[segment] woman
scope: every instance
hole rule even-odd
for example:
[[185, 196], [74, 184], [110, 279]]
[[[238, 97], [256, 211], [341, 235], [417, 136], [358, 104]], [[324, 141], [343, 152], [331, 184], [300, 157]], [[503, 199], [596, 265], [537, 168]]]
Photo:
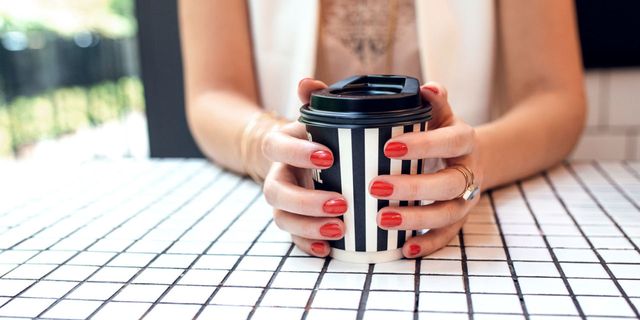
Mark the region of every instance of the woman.
[[[348, 204], [338, 193], [310, 189], [309, 168], [328, 168], [333, 162], [331, 151], [323, 146], [306, 140], [303, 126], [296, 122], [297, 107], [308, 101], [311, 92], [352, 74], [395, 73], [430, 79], [421, 88], [422, 98], [432, 104], [434, 117], [427, 132], [404, 134], [391, 139], [385, 146], [385, 155], [397, 159], [442, 158], [448, 167], [434, 173], [412, 176], [380, 176], [370, 183], [370, 194], [381, 199], [416, 200], [436, 200], [433, 205], [418, 207], [382, 208], [378, 214], [378, 225], [384, 229], [431, 229], [426, 234], [409, 239], [402, 248], [403, 256], [411, 258], [427, 255], [444, 246], [457, 234], [478, 197], [468, 201], [460, 196], [470, 184], [463, 171], [472, 172], [480, 189], [485, 190], [531, 175], [551, 166], [567, 156], [577, 141], [586, 120], [582, 73], [573, 4], [572, 0], [516, 1], [476, 1], [464, 3], [441, 0], [340, 1], [335, 0], [311, 1], [284, 0], [264, 1], [183, 1], [179, 3], [189, 124], [199, 146], [212, 160], [232, 170], [250, 175], [257, 180], [265, 179], [264, 190], [267, 199], [274, 207], [274, 219], [280, 228], [290, 233], [295, 244], [309, 254], [322, 257], [330, 253], [327, 241], [343, 237], [345, 224], [337, 217], [346, 211]], [[319, 79], [305, 78], [295, 84], [305, 73]], [[291, 99], [296, 92], [300, 101]]]

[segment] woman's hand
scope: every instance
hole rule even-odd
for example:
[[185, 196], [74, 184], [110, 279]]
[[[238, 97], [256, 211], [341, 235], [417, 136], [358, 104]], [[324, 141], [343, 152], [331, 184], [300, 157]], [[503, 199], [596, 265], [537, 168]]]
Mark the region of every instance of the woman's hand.
[[377, 220], [380, 228], [391, 230], [411, 230], [430, 229], [426, 234], [409, 239], [402, 248], [404, 256], [410, 258], [427, 255], [447, 245], [455, 237], [466, 220], [467, 212], [478, 202], [479, 196], [467, 202], [459, 197], [466, 187], [466, 180], [463, 174], [450, 166], [461, 165], [473, 171], [475, 185], [481, 185], [483, 174], [474, 128], [455, 116], [448, 102], [446, 89], [439, 84], [431, 82], [421, 86], [422, 99], [431, 102], [433, 118], [428, 122], [428, 131], [406, 133], [390, 139], [385, 145], [385, 155], [393, 159], [416, 159], [443, 158], [448, 167], [433, 173], [417, 175], [382, 175], [372, 180], [369, 186], [370, 194], [379, 199], [400, 200], [434, 200], [433, 204], [423, 206], [403, 207], [386, 207], [379, 210]]
[[[311, 177], [311, 169], [325, 169], [333, 165], [333, 155], [328, 148], [320, 144], [308, 141], [304, 125], [298, 122], [293, 122], [283, 126], [280, 130], [269, 133], [264, 139], [262, 146], [263, 153], [270, 160], [274, 162], [266, 178], [264, 185], [264, 192], [267, 202], [274, 207], [274, 219], [279, 228], [290, 233], [293, 241], [299, 248], [309, 254], [321, 257], [327, 256], [330, 251], [327, 240], [336, 240], [343, 237], [345, 228], [343, 221], [337, 218], [347, 210], [347, 203], [341, 194], [334, 192], [314, 190]], [[324, 83], [310, 79], [304, 79], [299, 83], [298, 92], [300, 99], [303, 103], [308, 103], [312, 91], [322, 89], [326, 87]]]

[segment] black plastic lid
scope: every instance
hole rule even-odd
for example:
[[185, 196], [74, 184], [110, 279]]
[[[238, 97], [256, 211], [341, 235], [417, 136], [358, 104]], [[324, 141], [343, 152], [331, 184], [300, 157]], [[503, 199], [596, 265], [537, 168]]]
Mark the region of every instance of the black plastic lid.
[[364, 75], [354, 76], [340, 81], [327, 88], [312, 93], [310, 103], [303, 105], [300, 109], [301, 115], [299, 121], [306, 124], [324, 127], [375, 127], [404, 125], [428, 121], [431, 117], [431, 108], [427, 101], [423, 104], [421, 99], [418, 80], [412, 77], [391, 75]]

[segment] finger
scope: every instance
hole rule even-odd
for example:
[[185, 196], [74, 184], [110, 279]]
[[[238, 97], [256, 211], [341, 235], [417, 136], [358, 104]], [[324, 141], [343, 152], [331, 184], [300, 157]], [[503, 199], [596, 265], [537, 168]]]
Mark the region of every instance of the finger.
[[294, 235], [309, 239], [336, 240], [342, 238], [344, 234], [344, 225], [343, 221], [337, 218], [319, 218], [300, 215], [284, 211], [276, 208], [273, 213], [276, 225], [282, 230]]
[[319, 257], [326, 257], [330, 252], [329, 245], [327, 241], [321, 240], [309, 239], [293, 235], [292, 236], [292, 240], [295, 245], [307, 254]]
[[310, 99], [310, 96], [313, 91], [321, 90], [322, 89], [327, 88], [327, 86], [324, 82], [317, 80], [309, 78], [304, 78], [299, 82], [298, 89], [298, 96], [300, 100], [303, 104], [309, 103]]
[[453, 125], [424, 132], [414, 132], [402, 134], [391, 139], [385, 144], [384, 153], [386, 157], [398, 159], [449, 158], [458, 157], [472, 152], [475, 144], [475, 130], [466, 123], [460, 121]]
[[334, 158], [332, 152], [327, 147], [317, 143], [297, 138], [290, 135], [282, 131], [274, 131], [267, 133], [262, 144], [262, 152], [267, 158], [275, 162], [282, 162], [300, 168], [327, 168], [332, 166]]
[[268, 176], [263, 187], [265, 198], [271, 206], [290, 212], [303, 215], [323, 217], [340, 215], [347, 211], [347, 203], [340, 193], [320, 190], [312, 190], [299, 186], [296, 178], [290, 167], [281, 163], [275, 163]]
[[444, 247], [455, 237], [466, 220], [467, 219], [462, 219], [454, 224], [441, 228], [429, 230], [426, 234], [410, 238], [404, 245], [402, 251], [404, 256], [408, 258], [414, 258], [428, 255]]
[[432, 118], [429, 122], [429, 126], [434, 127], [442, 127], [451, 124], [454, 118], [453, 112], [448, 101], [448, 92], [444, 86], [436, 82], [428, 82], [420, 88], [421, 97], [430, 103], [432, 108]]
[[433, 200], [438, 201], [454, 199], [460, 195], [466, 187], [466, 180], [464, 175], [456, 169], [452, 168], [444, 168], [434, 173], [414, 175], [382, 175], [377, 177], [372, 180], [369, 186], [369, 191], [371, 195], [379, 199], [400, 200]]
[[387, 207], [380, 210], [377, 215], [377, 222], [380, 228], [390, 230], [409, 230], [430, 229], [439, 228], [456, 223], [466, 215], [472, 204], [462, 199], [449, 200], [451, 201], [437, 202], [429, 205], [421, 206]]

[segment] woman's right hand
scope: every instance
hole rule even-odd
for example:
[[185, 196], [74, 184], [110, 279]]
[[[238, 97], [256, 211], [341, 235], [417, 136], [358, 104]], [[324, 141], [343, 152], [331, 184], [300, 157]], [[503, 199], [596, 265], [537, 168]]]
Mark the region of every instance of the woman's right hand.
[[[333, 154], [327, 147], [307, 140], [305, 126], [298, 122], [293, 122], [283, 126], [280, 130], [271, 132], [265, 136], [262, 146], [262, 150], [265, 156], [273, 162], [265, 181], [263, 189], [267, 202], [274, 207], [274, 219], [277, 226], [281, 229], [291, 234], [294, 244], [307, 253], [311, 255], [322, 257], [327, 256], [330, 250], [327, 240], [336, 240], [343, 237], [345, 228], [342, 220], [337, 217], [347, 211], [347, 203], [340, 193], [318, 190], [313, 190], [313, 183], [310, 169], [325, 169], [333, 166]], [[308, 103], [311, 92], [328, 87], [323, 82], [307, 78], [300, 81], [298, 89], [298, 94], [302, 103]]]

